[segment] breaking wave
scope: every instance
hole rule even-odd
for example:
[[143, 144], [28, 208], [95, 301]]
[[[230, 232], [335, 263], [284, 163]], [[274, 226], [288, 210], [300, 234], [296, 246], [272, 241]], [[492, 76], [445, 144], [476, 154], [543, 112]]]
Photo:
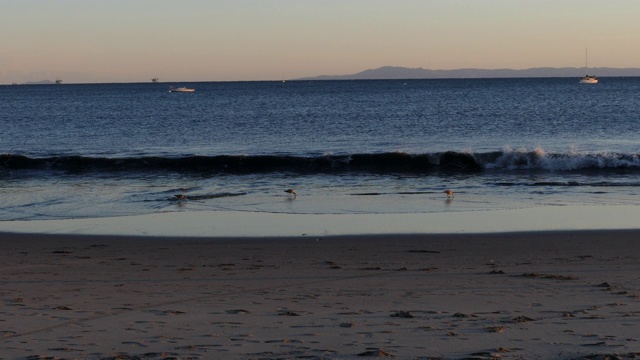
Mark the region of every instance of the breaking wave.
[[168, 157], [148, 156], [123, 158], [68, 156], [32, 157], [16, 154], [0, 154], [0, 170], [55, 170], [69, 172], [124, 172], [147, 171], [193, 172], [204, 172], [245, 174], [271, 172], [320, 173], [343, 172], [402, 173], [460, 172], [469, 173], [493, 171], [561, 171], [566, 172], [605, 171], [640, 171], [640, 158], [638, 154], [610, 153], [584, 153], [578, 152], [556, 153], [548, 153], [541, 149], [527, 150], [504, 149], [500, 151], [478, 153], [453, 151], [419, 154], [396, 152], [372, 154], [330, 155], [314, 156], [264, 155], [232, 155]]

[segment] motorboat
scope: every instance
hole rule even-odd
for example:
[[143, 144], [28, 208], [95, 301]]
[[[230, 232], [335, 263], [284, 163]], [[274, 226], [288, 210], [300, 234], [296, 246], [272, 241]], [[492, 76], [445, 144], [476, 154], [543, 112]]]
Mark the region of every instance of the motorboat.
[[183, 87], [174, 88], [172, 87], [168, 90], [171, 92], [195, 92], [195, 89], [191, 88]]

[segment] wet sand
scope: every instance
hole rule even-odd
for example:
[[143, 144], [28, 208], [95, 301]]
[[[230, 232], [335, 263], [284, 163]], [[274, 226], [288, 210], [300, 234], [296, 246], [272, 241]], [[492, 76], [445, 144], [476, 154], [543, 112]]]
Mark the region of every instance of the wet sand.
[[640, 230], [608, 230], [505, 233], [499, 234], [386, 235], [268, 238], [197, 238], [73, 235], [0, 234], [0, 352], [2, 359], [121, 359], [137, 357], [147, 359], [341, 359], [392, 356], [401, 359], [489, 359], [578, 359], [597, 354], [616, 354], [621, 358], [640, 355], [640, 308]]
[[132, 216], [49, 220], [0, 221], [0, 231], [22, 233], [105, 235], [169, 236], [180, 237], [275, 237], [401, 234], [452, 234], [566, 230], [637, 229], [640, 216], [640, 206], [629, 205], [613, 206], [546, 206], [484, 211], [453, 211], [430, 213], [299, 214], [231, 211], [200, 211], [166, 212]]

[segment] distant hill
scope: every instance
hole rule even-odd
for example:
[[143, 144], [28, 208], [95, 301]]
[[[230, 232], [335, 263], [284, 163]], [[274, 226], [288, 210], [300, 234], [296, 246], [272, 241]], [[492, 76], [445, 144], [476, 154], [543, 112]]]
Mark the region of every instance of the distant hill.
[[[369, 69], [355, 74], [345, 75], [326, 75], [296, 79], [297, 80], [353, 80], [376, 79], [434, 79], [457, 78], [508, 78], [549, 77], [579, 77], [585, 75], [585, 69], [568, 67], [562, 68], [555, 68], [547, 67], [518, 70], [510, 69], [476, 69], [434, 70], [419, 68], [412, 68], [386, 66], [375, 69]], [[631, 77], [636, 76], [640, 77], [640, 68], [610, 68], [602, 67], [600, 68], [589, 68], [589, 73], [601, 77]]]

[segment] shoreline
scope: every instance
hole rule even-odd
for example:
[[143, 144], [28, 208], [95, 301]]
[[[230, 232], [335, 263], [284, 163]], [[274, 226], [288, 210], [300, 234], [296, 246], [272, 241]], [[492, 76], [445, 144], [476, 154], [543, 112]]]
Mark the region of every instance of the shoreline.
[[176, 358], [274, 359], [315, 358], [348, 359], [389, 354], [401, 359], [415, 359], [429, 356], [441, 359], [478, 358], [507, 358], [582, 359], [595, 354], [617, 354], [619, 359], [638, 350], [637, 326], [640, 322], [640, 280], [637, 275], [640, 230], [595, 230], [476, 234], [361, 235], [357, 236], [226, 238], [40, 234], [2, 234], [0, 276], [1, 293], [0, 351], [6, 359], [23, 359], [28, 356], [94, 359], [141, 356], [151, 359]]
[[492, 233], [540, 231], [640, 229], [637, 220], [640, 216], [640, 206], [630, 205], [587, 205], [583, 206], [545, 206], [513, 209], [478, 211], [459, 211], [423, 213], [361, 214], [298, 214], [230, 211], [202, 211], [168, 212], [131, 216], [77, 219], [51, 220], [0, 221], [0, 231], [10, 233], [28, 233], [106, 235], [195, 237], [287, 237], [389, 234], [433, 234]]
[[589, 229], [567, 230], [530, 230], [495, 232], [435, 233], [394, 233], [372, 234], [351, 234], [310, 236], [304, 235], [292, 236], [192, 236], [154, 235], [100, 234], [66, 233], [37, 233], [0, 231], [0, 238], [11, 242], [18, 241], [28, 241], [62, 247], [67, 243], [93, 243], [97, 241], [104, 241], [120, 243], [138, 242], [151, 244], [178, 243], [193, 243], [226, 242], [247, 244], [252, 243], [266, 243], [277, 242], [284, 243], [328, 241], [381, 241], [409, 239], [427, 241], [434, 239], [441, 241], [449, 240], [456, 241], [467, 241], [478, 238], [502, 241], [518, 239], [531, 240], [538, 238], [548, 241], [559, 241], [568, 237], [572, 238], [584, 236], [588, 238], [621, 237], [628, 239], [635, 238], [640, 239], [640, 228], [631, 228], [627, 229]]

